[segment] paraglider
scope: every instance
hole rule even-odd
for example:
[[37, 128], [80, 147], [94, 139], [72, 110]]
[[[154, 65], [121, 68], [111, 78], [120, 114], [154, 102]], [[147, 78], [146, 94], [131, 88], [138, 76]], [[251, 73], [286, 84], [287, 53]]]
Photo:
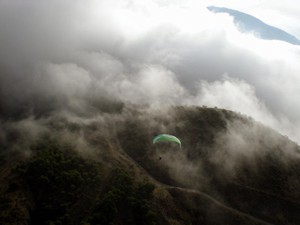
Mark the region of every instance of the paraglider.
[[156, 135], [158, 136], [154, 137], [153, 142], [153, 144], [156, 144], [158, 142], [173, 142], [177, 143], [181, 148], [181, 141], [176, 137], [172, 135], [166, 134], [159, 134], [161, 135]]

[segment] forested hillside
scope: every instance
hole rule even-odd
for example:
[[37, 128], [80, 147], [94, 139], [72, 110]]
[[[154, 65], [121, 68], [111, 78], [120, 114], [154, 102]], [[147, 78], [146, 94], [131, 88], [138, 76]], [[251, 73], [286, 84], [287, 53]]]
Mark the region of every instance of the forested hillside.
[[[293, 225], [300, 224], [300, 148], [294, 142], [246, 116], [224, 109], [200, 107], [167, 107], [163, 109], [150, 109], [144, 106], [131, 106], [119, 105], [92, 117], [83, 117], [61, 113], [35, 118], [25, 118], [4, 123], [1, 129], [0, 200], [0, 224], [56, 225], [61, 224], [103, 225], [158, 224], [214, 225], [219, 224], [281, 224]], [[169, 133], [181, 139], [182, 148], [174, 143], [160, 143], [152, 144], [153, 137], [161, 133]]]

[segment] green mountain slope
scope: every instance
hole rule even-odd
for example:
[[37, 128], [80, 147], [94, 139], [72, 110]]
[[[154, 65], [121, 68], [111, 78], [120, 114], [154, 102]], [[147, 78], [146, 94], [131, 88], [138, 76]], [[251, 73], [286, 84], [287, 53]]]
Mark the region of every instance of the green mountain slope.
[[[300, 224], [300, 147], [285, 137], [245, 116], [223, 109], [199, 107], [173, 107], [162, 109], [151, 109], [140, 106], [125, 106], [117, 112], [103, 112], [93, 117], [81, 117], [59, 114], [33, 120], [29, 119], [6, 124], [2, 129], [0, 179], [0, 224], [125, 224], [201, 224], [205, 225], [228, 224]], [[160, 143], [152, 144], [152, 138], [161, 133], [168, 133], [179, 137], [182, 144], [181, 148], [175, 143]]]

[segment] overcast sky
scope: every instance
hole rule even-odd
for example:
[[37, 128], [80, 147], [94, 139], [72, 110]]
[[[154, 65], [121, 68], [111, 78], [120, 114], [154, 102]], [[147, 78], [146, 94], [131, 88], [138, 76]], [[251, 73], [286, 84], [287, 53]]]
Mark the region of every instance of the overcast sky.
[[30, 116], [33, 112], [38, 111], [67, 108], [72, 111], [90, 110], [87, 103], [103, 96], [128, 102], [155, 105], [163, 104], [178, 105], [201, 105], [221, 107], [243, 113], [275, 129], [300, 144], [300, 47], [279, 41], [261, 40], [250, 34], [240, 34], [233, 23], [233, 19], [227, 14], [213, 14], [205, 8], [211, 5], [232, 8], [252, 15], [271, 25], [284, 30], [300, 39], [300, 6], [296, 0], [282, 1], [261, 0], [243, 1], [232, 0], [224, 1], [212, 0], [206, 1], [152, 0], [93, 0], [87, 1], [79, 0], [53, 1], [39, 0], [0, 0], [0, 108], [3, 119], [17, 112]]

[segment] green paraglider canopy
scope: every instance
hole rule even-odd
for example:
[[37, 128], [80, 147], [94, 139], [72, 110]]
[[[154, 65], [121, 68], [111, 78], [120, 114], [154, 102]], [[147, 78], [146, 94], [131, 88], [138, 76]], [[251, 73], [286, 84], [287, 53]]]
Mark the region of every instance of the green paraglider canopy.
[[178, 144], [179, 144], [180, 148], [181, 146], [181, 141], [176, 137], [172, 135], [166, 134], [159, 134], [161, 135], [157, 135], [155, 138], [154, 136], [153, 143], [154, 144], [158, 142], [174, 142]]

